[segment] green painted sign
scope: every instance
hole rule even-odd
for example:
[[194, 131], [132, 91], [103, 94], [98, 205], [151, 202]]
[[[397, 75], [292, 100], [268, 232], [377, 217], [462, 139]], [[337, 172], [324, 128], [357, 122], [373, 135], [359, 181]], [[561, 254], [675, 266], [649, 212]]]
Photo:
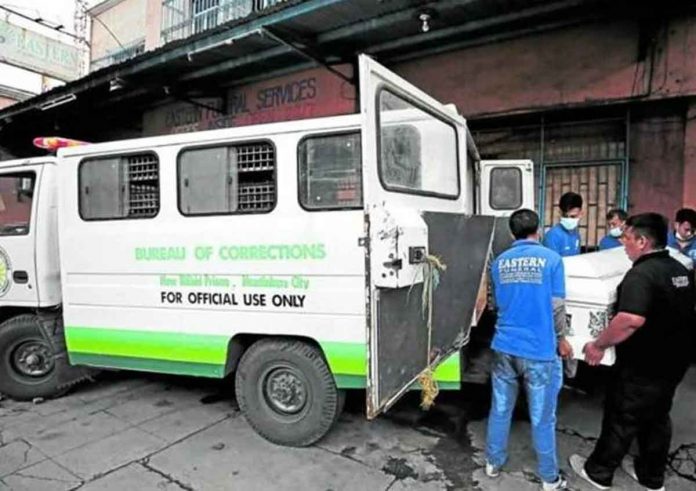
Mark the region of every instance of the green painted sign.
[[79, 77], [80, 57], [80, 50], [76, 47], [47, 37], [4, 21], [0, 20], [0, 61], [51, 76], [57, 79], [65, 81], [73, 80]]

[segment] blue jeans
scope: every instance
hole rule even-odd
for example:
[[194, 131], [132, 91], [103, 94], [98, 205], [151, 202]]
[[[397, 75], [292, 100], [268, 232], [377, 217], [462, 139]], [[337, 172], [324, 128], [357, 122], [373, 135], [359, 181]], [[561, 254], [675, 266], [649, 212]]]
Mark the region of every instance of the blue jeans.
[[562, 383], [562, 364], [560, 358], [553, 361], [543, 361], [531, 360], [502, 353], [495, 351], [492, 375], [492, 404], [488, 421], [486, 456], [489, 463], [496, 467], [502, 467], [507, 459], [507, 447], [513, 410], [517, 399], [519, 378], [523, 379], [527, 396], [534, 448], [537, 456], [539, 477], [548, 484], [557, 480], [559, 473], [555, 434], [557, 399]]

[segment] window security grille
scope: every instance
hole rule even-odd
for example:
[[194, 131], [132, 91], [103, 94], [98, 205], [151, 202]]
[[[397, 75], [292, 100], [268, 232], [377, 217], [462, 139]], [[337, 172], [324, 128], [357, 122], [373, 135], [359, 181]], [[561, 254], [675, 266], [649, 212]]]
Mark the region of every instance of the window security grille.
[[273, 146], [267, 143], [258, 143], [254, 144], [236, 146], [237, 156], [237, 168], [240, 180], [238, 193], [239, 195], [238, 212], [259, 212], [270, 211], [275, 203], [275, 185], [273, 172], [275, 168], [275, 158]]
[[150, 154], [145, 154], [126, 157], [126, 162], [128, 185], [128, 217], [138, 218], [155, 216], [159, 209], [159, 197], [158, 184], [159, 180], [157, 156]]

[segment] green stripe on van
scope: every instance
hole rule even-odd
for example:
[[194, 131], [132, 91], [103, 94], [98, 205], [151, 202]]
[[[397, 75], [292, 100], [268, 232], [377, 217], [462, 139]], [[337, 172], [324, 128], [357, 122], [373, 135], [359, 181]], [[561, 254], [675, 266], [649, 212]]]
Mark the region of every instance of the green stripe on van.
[[113, 356], [98, 354], [71, 352], [69, 356], [71, 364], [78, 365], [87, 365], [102, 368], [111, 368], [178, 375], [217, 378], [223, 378], [225, 375], [225, 364], [219, 365], [200, 363], [196, 363], [118, 356]]
[[[227, 350], [230, 337], [226, 335], [216, 335], [101, 328], [91, 328], [80, 326], [66, 326], [66, 339], [71, 363], [108, 368], [115, 368], [173, 374], [222, 378], [225, 374]], [[366, 388], [367, 361], [366, 345], [362, 343], [340, 342], [319, 342], [339, 388]], [[459, 387], [460, 375], [460, 363], [459, 354], [455, 353], [439, 366], [435, 373], [435, 379], [443, 389], [455, 389]]]
[[[336, 376], [338, 388], [366, 388], [367, 364], [367, 358], [366, 345], [361, 343], [321, 342], [321, 347], [324, 352], [332, 372]], [[460, 379], [460, 353], [454, 353], [436, 368], [434, 378], [443, 390], [459, 389]]]
[[70, 353], [78, 353], [161, 360], [166, 361], [222, 365], [226, 364], [226, 359], [229, 336], [217, 335], [203, 335], [184, 333], [132, 330], [104, 328], [90, 328], [74, 326], [67, 326], [66, 331], [66, 342]]

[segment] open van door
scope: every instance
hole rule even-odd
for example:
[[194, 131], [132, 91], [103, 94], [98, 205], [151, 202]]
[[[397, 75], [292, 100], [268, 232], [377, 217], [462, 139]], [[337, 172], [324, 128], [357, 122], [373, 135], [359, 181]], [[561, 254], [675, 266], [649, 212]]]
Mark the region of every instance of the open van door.
[[[445, 106], [366, 56], [359, 57], [362, 127], [363, 177], [366, 225], [368, 278], [368, 352], [367, 417], [372, 418], [389, 407], [414, 384], [423, 371], [434, 367], [462, 346], [470, 328], [492, 242], [493, 217], [473, 217], [466, 183], [475, 178], [467, 173], [467, 132], [465, 120], [451, 107]], [[423, 308], [423, 283], [425, 266], [434, 256], [446, 266], [429, 308]]]
[[534, 209], [534, 179], [533, 164], [531, 160], [481, 160], [480, 165], [480, 173], [481, 191], [479, 197], [479, 213], [484, 215], [501, 216], [509, 216], [516, 210], [524, 208]]

